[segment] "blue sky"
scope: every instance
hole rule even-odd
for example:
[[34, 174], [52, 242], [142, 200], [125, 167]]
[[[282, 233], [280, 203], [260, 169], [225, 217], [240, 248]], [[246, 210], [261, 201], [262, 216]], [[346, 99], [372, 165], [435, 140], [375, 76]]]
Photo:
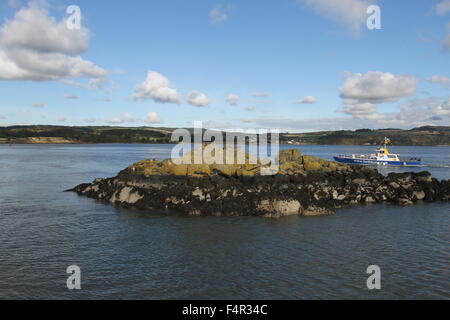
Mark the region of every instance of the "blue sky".
[[[338, 0], [216, 1], [209, 0], [183, 1], [162, 0], [138, 1], [37, 1], [5, 0], [0, 3], [0, 125], [32, 124], [190, 127], [194, 121], [203, 121], [206, 126], [217, 128], [278, 128], [284, 131], [304, 131], [393, 127], [408, 128], [424, 125], [450, 125], [450, 1], [406, 0]], [[81, 10], [81, 30], [64, 30], [68, 5], [77, 5]], [[381, 10], [381, 30], [369, 30], [366, 26], [367, 15], [365, 9], [371, 4], [377, 4]]]

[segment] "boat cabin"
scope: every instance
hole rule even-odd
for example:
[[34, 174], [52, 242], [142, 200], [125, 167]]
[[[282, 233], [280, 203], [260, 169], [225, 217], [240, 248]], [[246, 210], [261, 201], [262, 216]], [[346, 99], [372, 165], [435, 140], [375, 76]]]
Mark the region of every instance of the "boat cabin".
[[373, 156], [378, 160], [387, 161], [400, 161], [400, 160], [397, 154], [391, 154], [387, 148], [385, 144], [384, 146], [376, 150], [377, 152], [377, 154]]

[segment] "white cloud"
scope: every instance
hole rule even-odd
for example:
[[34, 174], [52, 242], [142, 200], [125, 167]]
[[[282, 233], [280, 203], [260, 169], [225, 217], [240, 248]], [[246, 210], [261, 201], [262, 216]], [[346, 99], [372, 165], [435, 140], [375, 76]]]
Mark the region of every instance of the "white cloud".
[[387, 73], [370, 71], [365, 74], [357, 73], [356, 74], [346, 73], [343, 86], [340, 90], [341, 96], [343, 100], [343, 108], [341, 111], [352, 116], [356, 119], [381, 120], [385, 117], [378, 113], [378, 103], [395, 102], [402, 98], [414, 95], [416, 92], [417, 79], [413, 76], [407, 75], [395, 75], [391, 73]]
[[135, 122], [137, 121], [133, 116], [128, 113], [124, 112], [121, 116], [122, 121], [125, 122]]
[[5, 21], [0, 27], [0, 80], [64, 81], [69, 81], [73, 78], [104, 79], [107, 75], [107, 71], [91, 62], [79, 56], [88, 49], [89, 31], [84, 28], [77, 30], [69, 30], [66, 26], [66, 20], [57, 21], [54, 17], [50, 17], [47, 11], [33, 2], [32, 6], [18, 10], [13, 19]]
[[63, 117], [59, 117], [58, 116], [57, 121], [62, 122], [64, 122], [68, 119], [66, 117], [62, 116]]
[[103, 78], [96, 78], [94, 79], [90, 79], [88, 83], [88, 87], [92, 89], [94, 89], [101, 88], [105, 82], [107, 80]]
[[227, 95], [226, 102], [233, 106], [237, 106], [238, 105], [240, 101], [240, 97], [235, 94], [231, 93]]
[[5, 116], [0, 115], [0, 119], [7, 119], [7, 117]]
[[91, 123], [92, 123], [96, 122], [96, 119], [94, 118], [88, 118], [84, 119], [84, 122]]
[[73, 95], [69, 94], [64, 94], [63, 98], [66, 99], [70, 100], [74, 100], [78, 99], [78, 96]]
[[436, 5], [435, 9], [437, 14], [440, 15], [444, 15], [450, 12], [450, 0], [444, 0], [442, 1]]
[[236, 128], [233, 124], [228, 122], [214, 121], [207, 121], [203, 123], [203, 127], [208, 129], [217, 130], [221, 130], [234, 129]]
[[132, 97], [135, 101], [141, 101], [152, 100], [159, 103], [173, 103], [180, 104], [181, 97], [177, 90], [171, 87], [171, 84], [168, 78], [161, 74], [153, 71], [149, 71], [146, 80], [142, 83], [137, 86], [134, 93]]
[[360, 102], [356, 100], [352, 100], [348, 99], [349, 100], [344, 100], [343, 107], [343, 112], [352, 116], [357, 119], [374, 119], [379, 118], [377, 104], [372, 103], [368, 102]]
[[317, 98], [313, 96], [308, 96], [296, 102], [296, 104], [314, 104], [318, 102]]
[[244, 109], [247, 111], [252, 111], [256, 110], [256, 107], [252, 106], [249, 106]]
[[332, 0], [304, 0], [305, 3], [318, 13], [327, 18], [329, 18], [342, 25], [351, 33], [358, 33], [365, 26], [367, 19], [367, 7], [371, 5], [376, 1], [360, 0], [338, 0], [340, 1]]
[[267, 97], [270, 95], [266, 92], [255, 92], [251, 94], [253, 95], [251, 96], [258, 97]]
[[163, 119], [159, 117], [157, 113], [155, 112], [149, 112], [144, 120], [147, 123], [162, 123], [163, 121]]
[[38, 102], [32, 105], [34, 106], [32, 107], [41, 108], [45, 106], [45, 104], [41, 102]]
[[445, 87], [449, 87], [450, 85], [450, 77], [443, 76], [439, 75], [434, 75], [429, 78], [426, 79], [428, 82], [437, 84], [441, 85]]
[[209, 12], [210, 18], [210, 22], [213, 24], [217, 24], [225, 22], [228, 18], [228, 9], [222, 5], [218, 5]]
[[450, 99], [447, 99], [449, 100], [439, 105], [433, 110], [435, 115], [441, 115], [450, 116]]
[[106, 123], [113, 124], [119, 124], [123, 123], [123, 120], [120, 118], [115, 117], [111, 117], [106, 120], [105, 121]]
[[188, 100], [187, 102], [192, 105], [198, 107], [205, 107], [209, 105], [211, 101], [206, 95], [200, 92], [196, 91], [192, 91], [188, 96]]
[[369, 101], [375, 103], [391, 101], [396, 101], [400, 98], [410, 96], [415, 94], [416, 90], [417, 81], [416, 77], [409, 75], [396, 75], [386, 72], [369, 71], [365, 74], [358, 73], [354, 74], [346, 73], [344, 85], [340, 89], [341, 97], [345, 99], [352, 99], [362, 101]]
[[[149, 112], [144, 119], [136, 118], [129, 114], [129, 113], [123, 112], [120, 117], [111, 117], [105, 120], [106, 123], [113, 124], [133, 123], [137, 122], [154, 123], [159, 123], [163, 122], [163, 119], [159, 117], [157, 113], [155, 112]], [[92, 122], [96, 121], [93, 118], [94, 121], [90, 121], [84, 120], [87, 122]]]
[[317, 118], [304, 119], [267, 117], [268, 118], [253, 118], [241, 119], [242, 122], [246, 123], [252, 127], [277, 128], [285, 130], [298, 131], [307, 131], [350, 130], [366, 128], [374, 129], [379, 128], [401, 128], [406, 129], [428, 125], [437, 125], [446, 126], [450, 125], [450, 99], [448, 98], [444, 101], [436, 97], [430, 97], [423, 99], [412, 99], [403, 104], [399, 111], [381, 114], [375, 111], [372, 104], [363, 105], [357, 104], [353, 105], [353, 115], [359, 112], [361, 116], [355, 122], [355, 117], [339, 117]]

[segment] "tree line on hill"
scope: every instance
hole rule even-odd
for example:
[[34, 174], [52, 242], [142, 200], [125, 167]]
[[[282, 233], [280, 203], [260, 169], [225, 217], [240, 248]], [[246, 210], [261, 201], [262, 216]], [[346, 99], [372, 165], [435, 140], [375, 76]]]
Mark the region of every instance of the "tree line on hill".
[[[0, 127], [0, 143], [25, 143], [31, 138], [62, 138], [73, 143], [138, 143], [149, 144], [176, 143], [171, 140], [171, 134], [174, 129], [168, 128], [157, 128], [145, 127], [135, 128], [113, 127], [77, 127], [55, 126], [13, 126], [9, 127]], [[331, 145], [379, 145], [385, 137], [389, 137], [394, 145], [450, 145], [450, 127], [440, 127], [428, 126], [409, 130], [393, 129], [381, 129], [377, 130], [363, 129], [352, 131], [331, 131], [304, 133], [286, 133], [280, 134], [280, 144], [308, 144]]]

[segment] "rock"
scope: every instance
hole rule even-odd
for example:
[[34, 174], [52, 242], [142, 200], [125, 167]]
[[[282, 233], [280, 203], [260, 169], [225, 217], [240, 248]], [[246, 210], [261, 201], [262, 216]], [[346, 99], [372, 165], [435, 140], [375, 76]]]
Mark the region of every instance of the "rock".
[[215, 164], [211, 165], [211, 172], [214, 173], [228, 177], [236, 176], [237, 170], [238, 169], [237, 166], [221, 164]]
[[105, 179], [97, 179], [89, 184], [82, 184], [71, 190], [81, 195], [120, 206], [137, 208], [149, 211], [158, 210], [174, 211], [195, 216], [201, 215], [224, 216], [250, 215], [277, 218], [288, 216], [316, 216], [333, 214], [334, 209], [347, 205], [388, 202], [403, 205], [410, 205], [418, 201], [450, 201], [450, 181], [440, 181], [433, 179], [429, 173], [395, 173], [385, 177], [375, 170], [361, 166], [349, 166], [309, 156], [302, 156], [298, 150], [284, 150], [280, 155], [280, 171], [274, 176], [261, 176], [261, 170], [267, 168], [258, 161], [254, 165], [246, 161], [251, 158], [245, 154], [246, 164], [214, 164], [210, 165], [178, 164], [171, 160], [158, 161], [154, 160], [142, 160], [120, 172], [116, 177]]
[[303, 158], [301, 153], [300, 150], [294, 149], [290, 150], [284, 150], [280, 151], [279, 157], [279, 163], [282, 164], [290, 162], [297, 162], [298, 164], [302, 164], [303, 162]]
[[244, 164], [246, 165], [241, 165], [236, 171], [236, 175], [240, 177], [245, 176], [254, 176], [260, 173], [261, 167], [260, 165]]
[[313, 162], [308, 160], [306, 161], [305, 161], [303, 165], [306, 171], [321, 171], [323, 167], [322, 166], [319, 162]]
[[302, 207], [299, 201], [295, 200], [262, 200], [257, 207], [258, 210], [265, 212], [264, 217], [276, 218], [294, 215], [298, 215], [302, 212]]
[[413, 204], [414, 203], [410, 200], [406, 198], [399, 198], [398, 201], [399, 204], [403, 206], [409, 206]]
[[211, 174], [211, 169], [209, 165], [203, 164], [193, 164], [191, 165], [187, 165], [187, 175], [190, 176], [207, 176]]
[[302, 163], [300, 162], [288, 162], [280, 165], [280, 173], [283, 174], [291, 175], [300, 174], [304, 174], [305, 169]]
[[171, 168], [171, 172], [168, 172], [176, 176], [187, 176], [188, 172], [188, 165], [180, 164], [181, 165], [176, 165]]
[[366, 180], [362, 178], [357, 178], [359, 179], [354, 179], [352, 182], [355, 184], [361, 185], [365, 185], [367, 181]]
[[374, 203], [377, 201], [371, 196], [367, 196], [365, 199], [365, 203]]
[[192, 196], [197, 197], [201, 201], [205, 200], [206, 198], [202, 190], [198, 189], [197, 189], [192, 192]]
[[425, 199], [426, 195], [424, 191], [414, 191], [413, 193], [413, 197], [415, 200], [419, 200], [420, 201], [424, 199]]
[[332, 211], [326, 208], [319, 207], [315, 206], [310, 206], [303, 212], [303, 216], [311, 217], [314, 216], [323, 216], [332, 215], [333, 213]]
[[[133, 204], [143, 198], [138, 192], [133, 192], [133, 189], [129, 187], [124, 187], [120, 192], [117, 201], [118, 201], [129, 204]], [[98, 191], [98, 186], [96, 186], [97, 188]]]
[[418, 182], [425, 183], [431, 183], [432, 181], [432, 175], [428, 172], [421, 172], [416, 174], [416, 179]]
[[330, 172], [335, 172], [339, 166], [339, 163], [335, 162], [330, 162], [328, 165], [328, 170], [329, 168]]
[[400, 185], [399, 184], [395, 182], [392, 182], [388, 184], [393, 188], [396, 189], [400, 188]]

